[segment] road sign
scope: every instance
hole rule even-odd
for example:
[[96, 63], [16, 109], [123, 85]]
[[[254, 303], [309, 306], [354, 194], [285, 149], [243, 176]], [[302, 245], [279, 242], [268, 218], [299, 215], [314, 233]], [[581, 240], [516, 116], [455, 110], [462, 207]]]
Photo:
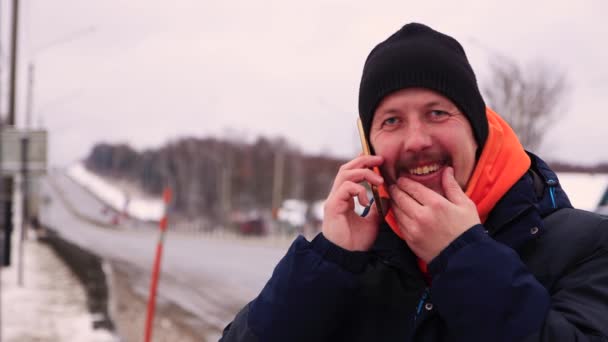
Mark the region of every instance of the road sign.
[[35, 174], [45, 173], [47, 166], [47, 130], [30, 130], [28, 131], [20, 130], [10, 127], [3, 127], [0, 131], [0, 156], [1, 170], [3, 174], [14, 174], [22, 172], [22, 144], [21, 140], [26, 137], [29, 138], [27, 153], [28, 158], [27, 167], [28, 172]]

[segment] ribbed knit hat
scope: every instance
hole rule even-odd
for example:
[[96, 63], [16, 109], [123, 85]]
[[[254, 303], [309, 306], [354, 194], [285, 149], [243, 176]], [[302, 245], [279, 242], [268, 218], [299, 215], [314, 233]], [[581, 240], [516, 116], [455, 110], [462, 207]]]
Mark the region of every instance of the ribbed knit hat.
[[374, 113], [383, 98], [391, 93], [405, 88], [416, 87], [427, 88], [438, 92], [450, 99], [468, 118], [480, 150], [484, 146], [488, 133], [488, 123], [485, 111], [485, 104], [478, 87], [475, 75], [469, 63], [463, 48], [454, 38], [417, 23], [405, 24], [401, 29], [379, 44], [371, 51], [365, 63], [359, 90], [359, 113], [367, 137], [369, 138], [371, 124]]

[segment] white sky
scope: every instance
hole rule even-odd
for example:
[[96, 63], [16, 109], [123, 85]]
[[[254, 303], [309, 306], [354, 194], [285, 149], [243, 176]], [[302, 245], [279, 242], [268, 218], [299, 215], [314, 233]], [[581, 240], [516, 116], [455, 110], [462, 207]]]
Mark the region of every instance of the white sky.
[[[482, 85], [489, 55], [484, 45], [527, 64], [540, 60], [568, 73], [572, 83], [562, 120], [548, 132], [542, 156], [587, 164], [608, 161], [606, 134], [608, 130], [608, 33], [608, 2], [601, 0], [577, 1], [402, 1], [315, 0], [301, 1], [244, 0], [226, 1], [175, 0], [170, 2], [155, 0], [31, 0], [22, 2], [21, 87], [18, 117], [22, 120], [25, 106], [25, 67], [27, 59], [35, 61], [34, 122], [50, 130], [51, 164], [62, 165], [85, 156], [95, 142], [126, 142], [138, 148], [158, 146], [179, 136], [229, 135], [250, 140], [261, 134], [273, 136], [283, 135], [309, 153], [326, 152], [345, 157], [354, 155], [359, 149], [356, 127], [358, 85], [364, 60], [373, 46], [408, 22], [418, 21], [453, 36], [462, 43]], [[10, 9], [5, 0], [1, 3], [4, 20]], [[7, 28], [3, 27], [3, 53], [7, 45]]]

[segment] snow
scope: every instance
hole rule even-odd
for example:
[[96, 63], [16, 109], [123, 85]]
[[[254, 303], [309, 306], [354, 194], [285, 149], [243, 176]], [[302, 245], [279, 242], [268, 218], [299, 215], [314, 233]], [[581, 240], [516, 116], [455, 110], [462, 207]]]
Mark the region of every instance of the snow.
[[[294, 199], [286, 199], [283, 203], [278, 212], [278, 219], [289, 223], [295, 226], [304, 226], [306, 219], [306, 214], [308, 210], [308, 206], [305, 201]], [[310, 210], [312, 217], [318, 220], [323, 220], [325, 200], [319, 200], [312, 203]], [[354, 203], [354, 211], [359, 214], [362, 214], [366, 207], [359, 203], [358, 197], [353, 197]], [[372, 194], [369, 191], [367, 196], [371, 199]]]
[[573, 207], [589, 211], [594, 211], [598, 209], [598, 206], [604, 193], [608, 188], [608, 174], [569, 173], [558, 173], [558, 178], [561, 185], [570, 199]]
[[292, 225], [297, 226], [302, 226], [305, 224], [306, 218], [307, 205], [304, 201], [295, 199], [288, 199], [283, 202], [282, 206], [279, 210], [277, 215], [279, 220], [288, 222]]
[[67, 173], [73, 180], [97, 196], [104, 202], [117, 211], [126, 213], [129, 216], [144, 221], [158, 221], [164, 216], [165, 208], [162, 199], [158, 198], [146, 198], [130, 195], [110, 182], [95, 174], [87, 170], [82, 163], [76, 163], [68, 168]]
[[[13, 257], [11, 266], [1, 270], [2, 320], [2, 335], [0, 339], [7, 342], [36, 341], [55, 341], [78, 342], [82, 341], [101, 342], [119, 341], [116, 337], [108, 331], [102, 329], [94, 330], [92, 326], [92, 318], [86, 307], [86, 296], [81, 284], [71, 272], [56, 255], [49, 246], [36, 240], [26, 240], [24, 247], [24, 263], [23, 278], [24, 282], [21, 288], [17, 283], [17, 259]], [[13, 252], [18, 248], [15, 242]]]

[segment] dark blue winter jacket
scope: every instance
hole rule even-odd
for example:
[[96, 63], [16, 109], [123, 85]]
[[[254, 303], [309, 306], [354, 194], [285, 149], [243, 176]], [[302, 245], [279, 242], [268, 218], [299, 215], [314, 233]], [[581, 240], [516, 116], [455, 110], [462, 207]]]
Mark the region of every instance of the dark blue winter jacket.
[[415, 257], [403, 240], [399, 239], [385, 223], [382, 227], [374, 246], [370, 252], [349, 252], [331, 243], [320, 233], [311, 243], [300, 237], [296, 239], [260, 294], [242, 310], [225, 330], [221, 341], [535, 341], [608, 341], [608, 220], [597, 215], [573, 209], [556, 176], [539, 157], [532, 155], [532, 167], [497, 204], [484, 224], [474, 226], [454, 241], [428, 265], [433, 284], [428, 286], [418, 268]]

